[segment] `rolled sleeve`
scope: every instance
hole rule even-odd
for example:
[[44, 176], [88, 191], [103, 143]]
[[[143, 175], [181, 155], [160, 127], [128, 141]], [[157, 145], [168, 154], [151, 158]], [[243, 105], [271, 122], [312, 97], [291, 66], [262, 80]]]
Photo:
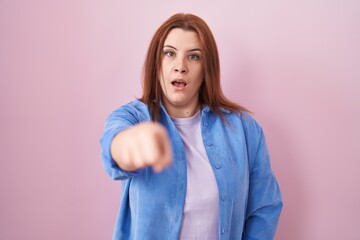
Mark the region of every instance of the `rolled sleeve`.
[[124, 170], [119, 167], [112, 157], [110, 151], [110, 146], [113, 139], [118, 133], [122, 131], [139, 123], [139, 119], [131, 108], [126, 107], [122, 107], [110, 114], [106, 121], [103, 134], [100, 140], [102, 161], [106, 171], [112, 179], [117, 180], [121, 180], [129, 178], [134, 176], [138, 174], [141, 170], [133, 171], [129, 172]]

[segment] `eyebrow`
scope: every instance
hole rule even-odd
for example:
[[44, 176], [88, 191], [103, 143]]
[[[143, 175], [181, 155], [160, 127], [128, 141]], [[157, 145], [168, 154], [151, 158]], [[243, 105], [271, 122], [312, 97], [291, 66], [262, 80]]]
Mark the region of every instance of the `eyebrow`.
[[[163, 49], [164, 48], [167, 47], [171, 48], [175, 50], [179, 50], [173, 46], [169, 45], [164, 45]], [[201, 53], [201, 49], [199, 48], [196, 48], [188, 50], [188, 52], [196, 51], [200, 51]]]

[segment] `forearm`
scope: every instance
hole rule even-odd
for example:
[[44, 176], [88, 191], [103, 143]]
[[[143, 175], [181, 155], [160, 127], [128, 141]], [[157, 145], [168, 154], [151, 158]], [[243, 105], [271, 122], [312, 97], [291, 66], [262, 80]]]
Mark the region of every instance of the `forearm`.
[[260, 179], [253, 180], [250, 186], [249, 193], [249, 197], [247, 215], [244, 233], [245, 239], [272, 240], [275, 234], [283, 204], [281, 195], [279, 187], [274, 175], [270, 174], [269, 177]]

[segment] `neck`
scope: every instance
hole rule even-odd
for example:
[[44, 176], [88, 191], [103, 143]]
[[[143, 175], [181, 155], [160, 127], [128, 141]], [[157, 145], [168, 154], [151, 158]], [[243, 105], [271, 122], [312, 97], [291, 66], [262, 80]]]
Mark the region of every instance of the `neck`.
[[168, 103], [164, 102], [164, 105], [168, 113], [171, 117], [178, 118], [188, 118], [194, 116], [200, 109], [200, 104], [198, 103], [195, 105], [191, 106], [187, 106], [181, 107], [172, 105]]

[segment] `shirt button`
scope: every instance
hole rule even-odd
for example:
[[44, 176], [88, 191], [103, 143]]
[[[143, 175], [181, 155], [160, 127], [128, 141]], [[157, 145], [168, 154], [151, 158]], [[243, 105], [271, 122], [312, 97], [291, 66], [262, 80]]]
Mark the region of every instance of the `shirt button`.
[[210, 141], [209, 143], [208, 141], [207, 146], [212, 146], [213, 145]]
[[227, 199], [225, 195], [222, 195], [221, 198], [224, 202], [226, 199]]
[[209, 125], [207, 124], [209, 123], [205, 122], [204, 121], [203, 126], [207, 127]]
[[215, 168], [218, 169], [222, 168], [221, 167], [221, 164], [215, 164]]
[[225, 234], [226, 233], [226, 229], [224, 228], [221, 230], [222, 234]]

